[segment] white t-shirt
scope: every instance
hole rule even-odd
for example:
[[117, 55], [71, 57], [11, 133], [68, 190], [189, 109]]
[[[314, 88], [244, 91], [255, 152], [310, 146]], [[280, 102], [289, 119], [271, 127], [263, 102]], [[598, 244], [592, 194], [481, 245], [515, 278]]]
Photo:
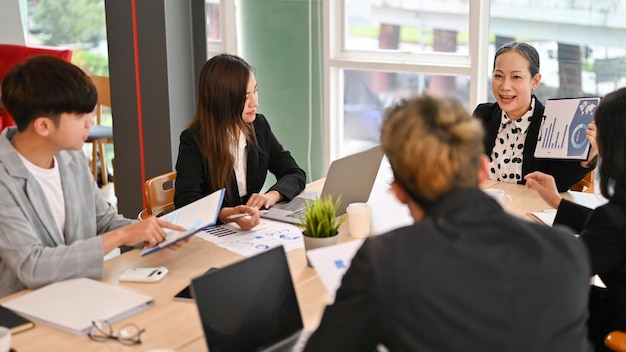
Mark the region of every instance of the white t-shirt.
[[27, 170], [34, 176], [43, 190], [55, 221], [62, 236], [64, 234], [65, 216], [64, 198], [59, 169], [57, 160], [54, 156], [53, 161], [54, 165], [51, 169], [42, 168], [32, 163], [28, 160], [18, 153]]

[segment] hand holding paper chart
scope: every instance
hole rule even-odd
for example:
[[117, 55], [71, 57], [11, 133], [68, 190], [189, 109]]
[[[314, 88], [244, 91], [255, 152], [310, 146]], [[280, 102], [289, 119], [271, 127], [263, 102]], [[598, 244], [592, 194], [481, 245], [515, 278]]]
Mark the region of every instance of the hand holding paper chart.
[[177, 232], [167, 230], [168, 234], [165, 240], [154, 247], [145, 247], [140, 255], [143, 256], [153, 253], [170, 246], [193, 235], [201, 229], [216, 225], [223, 200], [225, 189], [220, 189], [207, 196], [187, 205], [162, 216], [161, 218], [185, 228], [187, 232]]
[[595, 111], [600, 101], [599, 97], [586, 98], [548, 99], [546, 103], [544, 117], [538, 139], [534, 156], [538, 158], [559, 159], [586, 160], [588, 156], [590, 146], [585, 133], [588, 125], [593, 121], [594, 117]]

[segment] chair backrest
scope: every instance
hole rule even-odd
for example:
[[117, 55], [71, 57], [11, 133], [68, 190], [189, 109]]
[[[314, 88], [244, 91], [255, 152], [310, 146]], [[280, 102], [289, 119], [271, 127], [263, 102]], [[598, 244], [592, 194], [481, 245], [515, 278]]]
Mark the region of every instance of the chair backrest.
[[111, 107], [111, 103], [110, 86], [109, 77], [95, 75], [91, 75], [90, 77], [96, 88], [98, 93], [98, 98], [95, 110], [96, 112], [96, 124], [101, 124], [102, 108], [105, 107]]
[[591, 170], [585, 177], [571, 187], [570, 190], [574, 191], [578, 191], [588, 193], [594, 193], [594, 182], [595, 170]]
[[145, 214], [138, 216], [142, 219], [151, 216], [160, 216], [174, 209], [174, 199], [175, 187], [174, 182], [177, 175], [176, 171], [172, 171], [161, 175], [156, 176], [147, 180], [144, 185], [144, 194], [146, 202]]
[[610, 350], [615, 351], [622, 352], [626, 352], [626, 333], [622, 331], [614, 331], [610, 333], [605, 337], [605, 344]]
[[[72, 54], [72, 50], [60, 48], [43, 46], [30, 46], [7, 44], [0, 44], [0, 83], [7, 72], [17, 64], [25, 62], [30, 57], [38, 55], [50, 55], [58, 57], [66, 61], [71, 62]], [[6, 109], [0, 112], [0, 131], [5, 127], [14, 126], [15, 122]]]

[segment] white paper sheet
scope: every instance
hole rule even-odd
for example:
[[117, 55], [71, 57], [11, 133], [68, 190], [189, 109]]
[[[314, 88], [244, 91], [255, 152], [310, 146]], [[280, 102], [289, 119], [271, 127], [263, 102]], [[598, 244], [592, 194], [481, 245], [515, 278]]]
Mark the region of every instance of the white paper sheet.
[[336, 291], [339, 287], [344, 274], [348, 269], [354, 256], [365, 240], [363, 239], [340, 243], [336, 245], [323, 247], [307, 251], [307, 256], [311, 264], [315, 269], [324, 285], [332, 297], [334, 298]]
[[301, 229], [296, 226], [291, 224], [263, 219], [260, 224], [251, 230], [247, 231], [243, 231], [236, 225], [232, 223], [220, 225], [201, 230], [196, 236], [213, 243], [221, 247], [244, 256], [249, 257], [279, 245], [284, 245], [285, 251], [289, 251], [304, 247]]

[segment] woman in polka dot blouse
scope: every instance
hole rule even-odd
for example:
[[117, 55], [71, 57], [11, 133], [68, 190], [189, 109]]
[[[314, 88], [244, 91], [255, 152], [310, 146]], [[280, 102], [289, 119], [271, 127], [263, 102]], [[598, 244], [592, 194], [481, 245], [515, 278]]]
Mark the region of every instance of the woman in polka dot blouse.
[[[492, 77], [492, 90], [497, 102], [481, 104], [476, 108], [473, 114], [482, 120], [485, 131], [484, 145], [486, 154], [490, 157], [490, 179], [511, 183], [525, 184], [524, 176], [533, 171], [540, 171], [554, 176], [559, 192], [566, 191], [595, 167], [598, 152], [595, 138], [590, 138], [592, 145], [588, 160], [582, 162], [565, 160], [535, 159], [534, 154], [545, 106], [531, 92], [538, 87], [541, 79], [539, 56], [535, 48], [526, 43], [510, 42], [499, 48], [495, 55]], [[591, 123], [586, 132], [588, 136], [595, 137], [595, 124]]]

